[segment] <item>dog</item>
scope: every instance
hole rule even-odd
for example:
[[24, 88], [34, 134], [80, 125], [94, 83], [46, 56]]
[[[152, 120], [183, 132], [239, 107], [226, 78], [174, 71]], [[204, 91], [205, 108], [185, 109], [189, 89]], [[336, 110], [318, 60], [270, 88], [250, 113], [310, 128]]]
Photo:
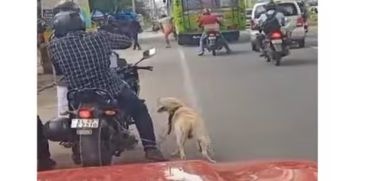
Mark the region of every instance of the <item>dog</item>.
[[164, 138], [170, 134], [173, 130], [176, 136], [177, 148], [171, 155], [175, 155], [179, 154], [181, 159], [186, 159], [186, 155], [184, 149], [184, 145], [187, 139], [196, 139], [198, 148], [204, 158], [213, 163], [216, 163], [209, 155], [209, 151], [211, 142], [206, 129], [203, 118], [193, 109], [184, 104], [183, 102], [176, 98], [172, 97], [164, 97], [158, 99], [158, 108], [157, 112], [160, 113], [166, 112], [169, 114], [168, 121], [168, 127], [167, 132]]

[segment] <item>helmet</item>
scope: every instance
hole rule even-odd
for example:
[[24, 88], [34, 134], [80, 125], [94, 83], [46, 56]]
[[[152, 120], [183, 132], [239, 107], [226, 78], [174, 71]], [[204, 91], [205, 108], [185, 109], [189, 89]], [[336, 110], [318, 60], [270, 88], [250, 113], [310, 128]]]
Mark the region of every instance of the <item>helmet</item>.
[[270, 1], [269, 3], [265, 5], [265, 7], [266, 11], [273, 10], [275, 10], [277, 6], [275, 2], [274, 1]]
[[80, 10], [79, 5], [73, 2], [74, 1], [62, 0], [64, 1], [60, 1], [53, 9], [53, 14], [56, 14], [62, 11], [71, 11], [80, 12]]
[[79, 30], [85, 31], [85, 23], [82, 18], [79, 12], [71, 11], [60, 11], [54, 16], [53, 21], [53, 26], [55, 37], [59, 38], [65, 36], [67, 33], [77, 31], [81, 31]]
[[204, 8], [202, 11], [203, 15], [210, 15], [211, 14], [211, 10], [208, 8]]

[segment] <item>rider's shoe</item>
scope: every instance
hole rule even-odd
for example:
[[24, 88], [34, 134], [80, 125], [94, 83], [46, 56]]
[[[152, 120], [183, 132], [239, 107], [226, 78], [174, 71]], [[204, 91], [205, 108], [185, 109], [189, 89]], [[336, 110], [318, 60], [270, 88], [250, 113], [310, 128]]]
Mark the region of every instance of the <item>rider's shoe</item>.
[[198, 53], [198, 56], [203, 56], [204, 54], [204, 52], [202, 51]]
[[155, 148], [149, 148], [145, 150], [145, 155], [146, 159], [159, 162], [166, 161], [168, 161], [163, 155], [159, 149]]

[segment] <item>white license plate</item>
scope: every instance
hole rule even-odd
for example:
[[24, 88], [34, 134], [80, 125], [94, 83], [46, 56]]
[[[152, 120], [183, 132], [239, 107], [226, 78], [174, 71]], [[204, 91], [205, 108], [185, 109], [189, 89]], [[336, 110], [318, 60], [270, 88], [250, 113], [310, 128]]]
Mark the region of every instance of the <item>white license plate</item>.
[[71, 126], [71, 128], [81, 129], [90, 128], [98, 128], [99, 124], [99, 119], [72, 119]]
[[280, 39], [276, 39], [271, 41], [273, 42], [271, 43], [275, 44], [282, 43], [282, 40]]
[[215, 37], [209, 37], [209, 40], [213, 40], [217, 38]]

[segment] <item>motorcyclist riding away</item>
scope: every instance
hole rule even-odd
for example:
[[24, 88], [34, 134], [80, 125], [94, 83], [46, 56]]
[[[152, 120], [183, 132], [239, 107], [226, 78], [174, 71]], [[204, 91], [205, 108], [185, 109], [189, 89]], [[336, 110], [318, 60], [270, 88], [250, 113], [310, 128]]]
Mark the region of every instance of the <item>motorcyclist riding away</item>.
[[211, 13], [210, 9], [206, 8], [202, 10], [204, 11], [203, 12], [202, 14], [199, 18], [198, 23], [199, 23], [199, 27], [203, 27], [204, 30], [200, 39], [200, 44], [199, 42], [200, 50], [200, 51], [198, 55], [201, 56], [204, 54], [204, 41], [207, 36], [207, 32], [211, 30], [214, 30], [219, 32], [221, 38], [227, 53], [231, 53], [231, 51], [229, 47], [227, 42], [221, 33], [220, 33], [218, 25], [221, 25], [221, 23], [217, 17], [217, 16], [211, 14]]
[[[264, 32], [266, 36], [274, 31], [282, 30], [282, 29], [286, 24], [285, 18], [284, 14], [280, 11], [277, 5], [277, 4], [272, 1], [265, 5], [265, 12], [262, 14], [260, 16], [256, 21], [257, 25], [260, 29], [260, 33]], [[265, 55], [264, 54], [264, 49], [263, 44], [264, 36], [259, 35], [257, 38], [259, 47], [263, 50], [261, 56]]]
[[[65, 76], [66, 83], [68, 90], [88, 88], [96, 88], [108, 91], [111, 95], [117, 99], [119, 107], [124, 108], [128, 114], [130, 114], [134, 120], [143, 144], [146, 158], [155, 161], [165, 161], [163, 155], [157, 147], [154, 133], [152, 120], [149, 114], [146, 106], [128, 86], [125, 82], [118, 77], [110, 68], [110, 56], [113, 49], [128, 49], [132, 44], [130, 39], [124, 35], [114, 34], [105, 31], [91, 32], [86, 32], [85, 24], [82, 19], [79, 13], [75, 11], [61, 11], [54, 16], [53, 26], [55, 37], [49, 44], [49, 54], [54, 63], [55, 69]], [[75, 155], [79, 155], [77, 153], [73, 153], [73, 160]]]

